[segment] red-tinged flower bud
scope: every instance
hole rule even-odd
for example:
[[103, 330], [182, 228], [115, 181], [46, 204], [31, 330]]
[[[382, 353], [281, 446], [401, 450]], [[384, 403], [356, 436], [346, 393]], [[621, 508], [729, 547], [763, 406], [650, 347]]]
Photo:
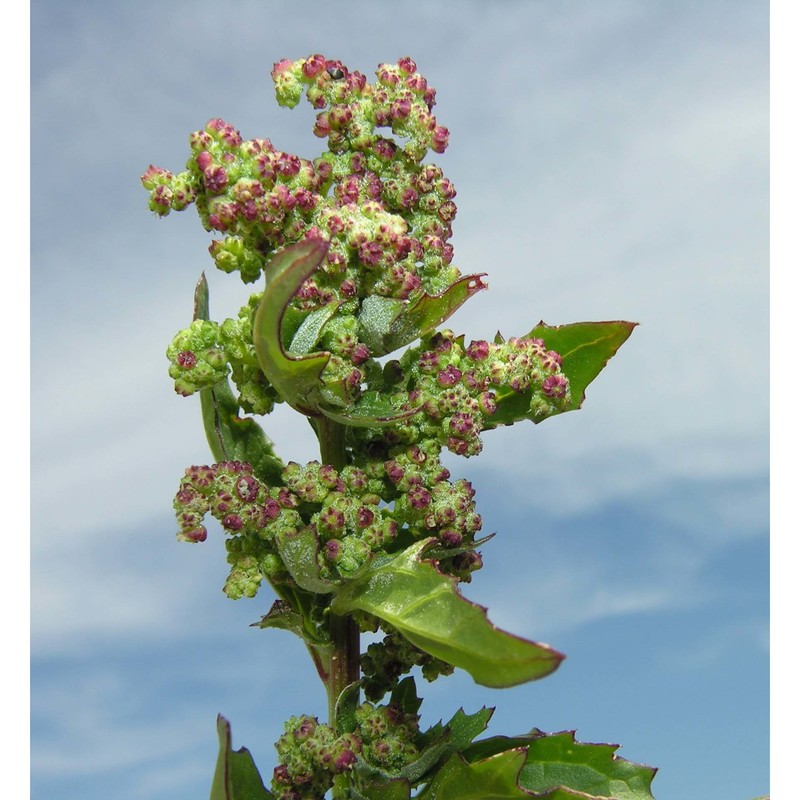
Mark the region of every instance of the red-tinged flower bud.
[[320, 511], [318, 517], [318, 525], [327, 532], [334, 534], [341, 533], [345, 527], [345, 517], [343, 512], [332, 506], [328, 506]]
[[276, 168], [279, 174], [283, 175], [285, 177], [291, 177], [298, 174], [301, 168], [301, 163], [300, 158], [294, 155], [285, 153], [280, 153], [276, 162]]
[[324, 138], [330, 135], [331, 131], [331, 126], [328, 114], [327, 112], [322, 112], [317, 115], [313, 130], [314, 135], [320, 138]]
[[541, 361], [544, 368], [552, 371], [562, 366], [563, 360], [561, 355], [555, 351], [550, 350], [546, 354]]
[[443, 177], [438, 184], [438, 190], [443, 199], [450, 200], [457, 195], [455, 187], [449, 179]]
[[450, 222], [455, 218], [457, 211], [456, 205], [451, 201], [446, 201], [439, 206], [437, 210], [438, 215], [441, 220], [446, 223]]
[[334, 563], [340, 558], [341, 542], [335, 538], [330, 540], [325, 543], [325, 555], [327, 559]]
[[334, 762], [334, 771], [337, 773], [341, 773], [351, 769], [354, 765], [356, 761], [356, 754], [351, 750], [347, 749], [337, 755]]
[[267, 520], [275, 520], [280, 514], [281, 506], [274, 498], [268, 498], [263, 507], [263, 512]]
[[373, 511], [365, 507], [360, 507], [357, 512], [356, 519], [358, 527], [363, 529], [369, 526], [373, 523], [375, 516]]
[[378, 138], [373, 145], [373, 151], [378, 157], [386, 161], [390, 161], [395, 157], [397, 150], [397, 146], [389, 140], [382, 138]]
[[172, 189], [165, 185], [156, 185], [151, 194], [151, 209], [159, 213], [168, 213], [172, 203], [173, 195]]
[[245, 475], [238, 479], [236, 486], [236, 492], [239, 498], [247, 502], [252, 502], [257, 496], [259, 489], [259, 483], [255, 478], [249, 475]]
[[452, 432], [458, 436], [465, 436], [473, 432], [475, 425], [473, 418], [470, 414], [462, 412], [456, 412], [450, 419], [449, 426]]
[[469, 445], [467, 441], [453, 437], [447, 437], [446, 444], [447, 448], [456, 455], [467, 455], [469, 449]]
[[422, 486], [412, 486], [408, 493], [409, 502], [414, 509], [422, 509], [428, 507], [432, 500], [430, 492]]
[[432, 149], [438, 153], [443, 153], [446, 149], [449, 143], [449, 130], [443, 126], [436, 126], [432, 139]]
[[375, 266], [380, 262], [383, 256], [383, 250], [377, 242], [371, 241], [362, 243], [358, 247], [358, 256], [362, 263], [369, 266]]
[[222, 519], [222, 524], [225, 529], [234, 532], [240, 530], [244, 525], [244, 523], [240, 516], [236, 514], [229, 514]]
[[478, 376], [475, 370], [468, 370], [463, 375], [463, 381], [465, 386], [473, 392], [484, 388], [485, 380], [478, 377]]
[[283, 508], [292, 509], [297, 507], [300, 503], [299, 498], [290, 491], [284, 487], [279, 490], [278, 502]]
[[396, 119], [404, 119], [408, 117], [411, 111], [411, 100], [405, 97], [402, 97], [395, 100], [390, 109], [391, 115]]
[[182, 369], [192, 369], [197, 363], [197, 357], [192, 351], [181, 351], [176, 358], [176, 362]]
[[492, 392], [483, 392], [478, 398], [481, 410], [486, 414], [493, 415], [497, 409], [497, 403], [495, 394]]
[[403, 277], [403, 282], [398, 295], [401, 299], [405, 300], [411, 293], [416, 291], [422, 284], [422, 279], [417, 275], [412, 272], [407, 272]]
[[231, 147], [237, 147], [243, 142], [240, 133], [230, 124], [219, 118], [216, 118], [209, 121], [206, 126], [206, 130], [213, 136], [216, 134], [220, 141]]
[[293, 63], [290, 59], [282, 59], [274, 64], [271, 74], [273, 78], [291, 70]]
[[368, 360], [370, 356], [370, 350], [364, 343], [359, 343], [352, 349], [351, 358], [354, 364], [359, 365]]
[[302, 68], [302, 72], [305, 77], [312, 78], [322, 72], [326, 67], [326, 61], [325, 57], [319, 54], [314, 54], [304, 61]]
[[387, 475], [392, 482], [396, 484], [402, 480], [405, 474], [405, 471], [397, 461], [390, 460], [385, 462], [384, 466]]
[[318, 722], [316, 718], [306, 717], [300, 717], [300, 724], [294, 728], [293, 733], [294, 738], [300, 740], [304, 740], [312, 736], [318, 725]]
[[289, 786], [293, 783], [287, 766], [283, 764], [280, 764], [273, 769], [273, 779], [276, 783]]
[[463, 535], [453, 528], [445, 528], [439, 533], [439, 538], [443, 545], [447, 547], [457, 547], [463, 540]]
[[477, 361], [482, 361], [489, 357], [490, 350], [490, 346], [488, 342], [483, 340], [479, 340], [475, 341], [472, 341], [466, 350], [466, 355], [471, 359]]
[[203, 150], [197, 155], [195, 160], [198, 166], [201, 170], [205, 172], [213, 163], [213, 158], [210, 152]]
[[397, 63], [399, 70], [409, 75], [414, 74], [417, 70], [417, 66], [415, 62], [412, 58], [406, 56], [399, 59]]
[[207, 536], [207, 529], [203, 526], [199, 526], [189, 530], [183, 530], [178, 533], [177, 538], [181, 541], [193, 543], [202, 542], [206, 540]]
[[228, 176], [227, 172], [222, 166], [216, 165], [212, 165], [204, 171], [204, 179], [206, 187], [210, 192], [216, 193], [220, 193], [224, 190], [228, 183]]
[[152, 191], [156, 186], [172, 180], [174, 178], [174, 174], [162, 168], [150, 165], [141, 177], [141, 181], [145, 189]]
[[437, 383], [443, 388], [453, 386], [461, 380], [462, 373], [458, 368], [451, 364], [437, 374]]
[[549, 397], [561, 398], [565, 397], [568, 385], [567, 379], [563, 374], [549, 375], [542, 383], [542, 391]]

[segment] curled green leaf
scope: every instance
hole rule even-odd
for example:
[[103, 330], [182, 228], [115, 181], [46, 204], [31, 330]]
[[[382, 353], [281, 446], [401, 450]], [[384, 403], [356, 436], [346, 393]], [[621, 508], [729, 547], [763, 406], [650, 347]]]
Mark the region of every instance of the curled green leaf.
[[330, 593], [335, 587], [335, 585], [321, 577], [318, 562], [319, 542], [315, 529], [311, 526], [305, 526], [295, 531], [284, 531], [276, 539], [277, 548], [280, 556], [286, 568], [300, 587], [309, 592], [320, 594]]
[[282, 323], [287, 307], [303, 282], [318, 269], [328, 249], [328, 243], [320, 240], [306, 240], [286, 248], [272, 258], [265, 268], [266, 287], [254, 319], [254, 343], [259, 364], [267, 378], [287, 403], [304, 414], [313, 415], [318, 413], [321, 375], [330, 359], [330, 352], [310, 353], [294, 356], [285, 350], [281, 335]]
[[478, 684], [493, 687], [512, 686], [546, 676], [557, 668], [564, 656], [547, 646], [520, 638], [497, 628], [488, 621], [485, 609], [466, 600], [459, 592], [454, 578], [441, 574], [431, 562], [423, 559], [423, 552], [434, 540], [428, 539], [415, 544], [395, 556], [375, 560], [359, 577], [343, 585], [333, 597], [332, 612], [344, 615], [358, 610], [369, 613], [389, 623], [413, 644], [433, 656], [466, 670]]

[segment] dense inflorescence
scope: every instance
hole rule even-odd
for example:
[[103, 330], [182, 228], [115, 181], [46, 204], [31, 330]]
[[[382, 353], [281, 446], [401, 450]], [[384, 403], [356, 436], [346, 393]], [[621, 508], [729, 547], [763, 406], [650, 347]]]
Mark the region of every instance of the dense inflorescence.
[[[295, 106], [304, 92], [318, 113], [313, 132], [328, 141], [328, 150], [313, 162], [276, 149], [268, 139], [245, 140], [232, 125], [216, 118], [190, 137], [191, 154], [185, 171], [176, 174], [152, 165], [141, 178], [150, 195], [150, 208], [161, 216], [194, 204], [206, 229], [224, 235], [209, 246], [216, 266], [224, 272], [238, 272], [245, 282], [257, 281], [270, 257], [280, 248], [307, 239], [324, 239], [329, 243], [323, 266], [303, 283], [292, 302], [295, 312], [305, 314], [328, 307], [337, 309], [322, 338], [321, 346], [333, 354], [322, 380], [348, 401], [358, 400], [371, 350], [359, 337], [357, 315], [364, 297], [377, 296], [401, 300], [442, 292], [460, 277], [449, 241], [456, 212], [454, 187], [437, 165], [421, 163], [427, 151], [444, 152], [450, 135], [432, 114], [436, 94], [409, 58], [379, 68], [375, 85], [338, 62], [316, 55], [296, 61], [276, 63], [273, 76], [280, 105]], [[214, 382], [230, 368], [244, 410], [267, 414], [278, 399], [258, 367], [252, 349], [252, 311], [261, 295], [256, 295], [235, 320], [227, 320], [219, 329], [207, 322], [179, 332], [168, 353], [176, 391], [186, 395]], [[389, 129], [400, 141], [379, 134], [381, 128]]]
[[[456, 214], [455, 188], [437, 165], [422, 162], [428, 152], [444, 153], [450, 135], [432, 113], [436, 95], [410, 58], [379, 66], [374, 83], [339, 62], [316, 55], [275, 64], [272, 74], [279, 104], [294, 108], [304, 95], [316, 112], [314, 134], [328, 143], [321, 156], [311, 161], [277, 149], [268, 138], [245, 139], [231, 124], [216, 118], [191, 135], [187, 168], [178, 174], [152, 165], [141, 178], [159, 217], [194, 205], [206, 230], [216, 236], [208, 249], [217, 267], [251, 284], [265, 275], [269, 288], [271, 259], [286, 248], [305, 241], [319, 250], [322, 262], [292, 283], [276, 312], [263, 292], [253, 294], [235, 317], [219, 322], [198, 318], [175, 336], [167, 351], [169, 373], [179, 395], [203, 393], [208, 441], [235, 425], [239, 411], [264, 416], [285, 400], [309, 415], [318, 434], [322, 413], [343, 427], [339, 465], [272, 461], [269, 476], [247, 461], [247, 451], [215, 451], [218, 463], [188, 467], [174, 500], [181, 541], [205, 541], [207, 515], [216, 519], [225, 533], [229, 574], [223, 589], [230, 598], [254, 597], [265, 579], [276, 589], [287, 623], [265, 616], [263, 627], [299, 626], [324, 681], [331, 597], [366, 573], [371, 563], [385, 561], [415, 544], [454, 588], [483, 566], [477, 536], [482, 527], [470, 481], [453, 478], [442, 462], [443, 450], [468, 458], [482, 451], [481, 432], [520, 418], [538, 421], [568, 408], [572, 398], [560, 355], [534, 336], [469, 342], [449, 330], [434, 330], [471, 294], [485, 288], [480, 275], [463, 276], [453, 263], [452, 224]], [[352, 729], [344, 735], [308, 716], [290, 718], [277, 745], [279, 760], [271, 781], [274, 796], [283, 800], [317, 800], [344, 774], [360, 768], [394, 775], [419, 756], [418, 716], [396, 704], [372, 706], [397, 688], [401, 677], [417, 667], [428, 681], [453, 672], [454, 666], [417, 648], [388, 623], [362, 610], [351, 615], [359, 629], [385, 634], [361, 655], [361, 688], [369, 701], [356, 709]], [[268, 306], [285, 359], [293, 363], [310, 354], [324, 353], [313, 405], [300, 406], [274, 388], [282, 382], [255, 343], [263, 331], [256, 318]], [[351, 426], [355, 407], [363, 397], [379, 398], [371, 408], [390, 409], [388, 420], [364, 414]], [[209, 391], [229, 383], [235, 386], [234, 410], [209, 403]], [[390, 361], [382, 358], [407, 345], [412, 345]], [[204, 314], [196, 294], [196, 317]]]
[[308, 715], [290, 718], [285, 724], [285, 731], [276, 744], [279, 762], [273, 773], [272, 791], [279, 800], [319, 800], [332, 785], [336, 775], [351, 771], [362, 763], [367, 770], [380, 770], [387, 773], [399, 773], [403, 767], [420, 756], [417, 742], [421, 739], [417, 715], [406, 712], [396, 703], [376, 706], [367, 702], [356, 708], [354, 714], [354, 730], [337, 737], [331, 727]]
[[[354, 575], [375, 555], [393, 550], [395, 545], [434, 537], [442, 550], [440, 568], [466, 580], [480, 565], [480, 558], [470, 547], [483, 522], [475, 510], [473, 486], [466, 480], [449, 481], [449, 471], [414, 445], [384, 462], [371, 462], [366, 469], [350, 465], [339, 471], [315, 461], [302, 465], [290, 461], [283, 470], [281, 485], [269, 486], [257, 478], [248, 463], [226, 462], [188, 468], [174, 500], [180, 540], [192, 542], [204, 541], [207, 535], [203, 520], [208, 513], [218, 520], [227, 535], [228, 562], [233, 566], [224, 590], [231, 597], [254, 596], [264, 575], [274, 580], [285, 577], [288, 569], [279, 556], [282, 545], [307, 530], [317, 543], [317, 567], [321, 579], [338, 582]], [[451, 548], [455, 555], [446, 557]]]
[[318, 800], [331, 788], [334, 776], [352, 769], [362, 748], [361, 740], [357, 735], [349, 734], [337, 737], [330, 725], [318, 723], [317, 718], [309, 716], [291, 717], [285, 724], [285, 731], [276, 744], [279, 761], [273, 772], [272, 789], [275, 796], [281, 800]]
[[[440, 676], [453, 674], [453, 666], [426, 653], [413, 645], [397, 632], [390, 629], [381, 641], [370, 644], [361, 658], [362, 682], [365, 695], [368, 700], [377, 701], [396, 688], [401, 677], [407, 674], [415, 667], [421, 667], [422, 677], [431, 682]], [[383, 628], [390, 627], [384, 624]]]

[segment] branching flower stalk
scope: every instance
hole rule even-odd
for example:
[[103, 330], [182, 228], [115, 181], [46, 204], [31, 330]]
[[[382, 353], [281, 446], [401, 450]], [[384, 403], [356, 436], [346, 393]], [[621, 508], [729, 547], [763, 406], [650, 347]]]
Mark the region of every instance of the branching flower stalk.
[[[206, 230], [214, 235], [209, 251], [218, 269], [264, 285], [234, 317], [211, 321], [205, 277], [196, 286], [193, 321], [168, 346], [169, 372], [179, 395], [199, 394], [205, 430], [214, 462], [187, 468], [174, 501], [181, 541], [203, 542], [209, 515], [224, 530], [230, 573], [222, 590], [231, 598], [254, 597], [266, 581], [277, 597], [257, 626], [290, 630], [302, 638], [328, 694], [328, 722], [306, 714], [290, 718], [276, 746], [278, 759], [268, 791], [246, 749], [232, 750], [228, 722], [219, 717], [220, 753], [212, 787], [211, 800], [351, 798], [447, 800], [461, 798], [649, 798], [653, 770], [617, 758], [614, 746], [581, 744], [568, 733], [481, 738], [493, 710], [484, 708], [421, 731], [414, 669], [431, 681], [461, 668], [486, 687], [508, 687], [549, 675], [564, 657], [550, 647], [501, 631], [458, 590], [482, 566], [482, 524], [470, 482], [453, 477], [440, 458], [444, 450], [467, 458], [481, 453], [483, 432], [525, 420], [536, 423], [582, 406], [585, 389], [629, 336], [635, 324], [620, 321], [551, 326], [540, 323], [519, 337], [469, 340], [442, 325], [474, 294], [486, 288], [483, 274], [463, 275], [453, 262], [454, 186], [426, 155], [445, 152], [450, 132], [434, 117], [435, 92], [409, 57], [378, 67], [374, 84], [340, 62], [316, 55], [275, 64], [272, 74], [280, 106], [295, 107], [304, 95], [317, 112], [313, 130], [328, 146], [313, 162], [277, 149], [268, 138], [245, 140], [233, 126], [216, 118], [191, 136], [187, 169], [178, 173], [151, 166], [141, 179], [159, 216], [194, 205]], [[283, 402], [307, 418], [319, 441], [320, 459], [303, 465], [279, 457], [258, 420]], [[360, 632], [383, 635], [361, 652]]]

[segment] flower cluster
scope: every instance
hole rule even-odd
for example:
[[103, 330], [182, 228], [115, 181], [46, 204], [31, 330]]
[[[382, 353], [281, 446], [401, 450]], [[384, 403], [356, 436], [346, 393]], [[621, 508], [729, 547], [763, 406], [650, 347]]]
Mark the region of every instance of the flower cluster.
[[397, 703], [377, 707], [367, 701], [355, 709], [355, 729], [338, 737], [329, 725], [319, 722], [317, 718], [306, 715], [290, 718], [285, 724], [285, 731], [276, 744], [279, 762], [273, 773], [272, 791], [278, 800], [320, 800], [331, 787], [335, 776], [353, 770], [358, 762], [363, 762], [368, 768], [396, 774], [419, 756], [420, 733], [418, 716], [404, 711]]
[[174, 338], [167, 351], [167, 357], [170, 361], [169, 374], [175, 381], [175, 391], [179, 394], [186, 396], [218, 382], [228, 375], [228, 360], [224, 348], [220, 346], [219, 325], [215, 322], [204, 320], [195, 320], [189, 327], [179, 332]]
[[[539, 419], [564, 410], [571, 401], [569, 382], [561, 370], [562, 358], [556, 351], [548, 350], [541, 339], [532, 337], [511, 338], [495, 343], [479, 340], [465, 345], [463, 336], [456, 336], [451, 330], [443, 330], [423, 337], [419, 345], [406, 351], [399, 361], [390, 361], [383, 370], [396, 391], [394, 396], [398, 406], [420, 409], [417, 413], [394, 426], [388, 436], [391, 443], [424, 443], [468, 457], [480, 453], [482, 448], [480, 433], [499, 424], [495, 415], [502, 404], [512, 398], [518, 410], [520, 400], [524, 401], [523, 416]], [[356, 447], [368, 449], [388, 437], [380, 428], [353, 432]]]
[[334, 776], [352, 769], [362, 748], [361, 742], [356, 735], [347, 734], [337, 737], [330, 725], [320, 724], [314, 716], [291, 717], [285, 724], [285, 731], [276, 744], [279, 762], [273, 773], [272, 790], [278, 800], [318, 800], [331, 788]]
[[[370, 86], [363, 75], [318, 54], [303, 60], [278, 62], [273, 72], [279, 104], [295, 106], [304, 92], [318, 112], [314, 132], [328, 141], [329, 150], [312, 162], [276, 149], [268, 139], [245, 140], [232, 125], [216, 118], [190, 137], [191, 154], [185, 171], [176, 174], [152, 165], [141, 178], [150, 195], [150, 208], [161, 216], [194, 203], [206, 229], [224, 234], [209, 247], [217, 267], [226, 272], [238, 272], [245, 282], [257, 281], [270, 257], [281, 248], [308, 238], [330, 242], [322, 267], [303, 283], [291, 304], [301, 314], [336, 305], [336, 317], [327, 326], [320, 347], [333, 353], [323, 375], [323, 395], [330, 404], [345, 408], [360, 398], [366, 374], [365, 363], [372, 353], [359, 339], [358, 316], [362, 299], [375, 295], [401, 300], [440, 293], [457, 281], [462, 274], [451, 262], [455, 188], [437, 165], [420, 163], [427, 151], [444, 152], [449, 135], [432, 114], [436, 94], [408, 57], [393, 65], [379, 65], [376, 84]], [[278, 399], [258, 366], [252, 346], [252, 313], [261, 297], [256, 294], [237, 319], [224, 322], [216, 340], [211, 325], [198, 323], [178, 334], [167, 354], [176, 391], [187, 395], [222, 378], [230, 366], [245, 412], [269, 413]], [[402, 141], [379, 135], [379, 128], [387, 128]]]
[[426, 653], [413, 645], [406, 639], [384, 623], [380, 626], [389, 630], [382, 641], [370, 644], [361, 658], [362, 684], [365, 695], [368, 700], [376, 701], [381, 699], [385, 694], [395, 689], [400, 678], [416, 666], [421, 666], [423, 677], [430, 682], [442, 675], [450, 675], [455, 670], [453, 666]]
[[252, 294], [247, 305], [241, 308], [236, 319], [226, 319], [221, 324], [205, 320], [196, 320], [176, 335], [166, 353], [170, 363], [169, 374], [175, 381], [176, 393], [186, 396], [213, 385], [226, 377], [229, 373], [238, 391], [238, 403], [246, 413], [266, 414], [271, 412], [275, 404], [283, 400], [269, 382], [260, 367], [253, 342], [253, 318], [261, 296]]
[[[245, 282], [257, 281], [268, 258], [280, 247], [311, 237], [331, 240], [324, 269], [304, 286], [297, 303], [307, 308], [377, 294], [405, 299], [420, 287], [433, 294], [450, 284], [461, 274], [452, 266], [451, 225], [456, 213], [454, 187], [437, 166], [419, 163], [429, 148], [442, 153], [450, 135], [431, 113], [435, 93], [410, 59], [378, 67], [376, 86], [369, 85], [363, 75], [316, 54], [294, 62], [280, 61], [273, 71], [279, 104], [295, 106], [304, 90], [318, 114], [313, 131], [328, 140], [329, 150], [314, 162], [277, 150], [268, 139], [245, 140], [233, 126], [217, 118], [190, 136], [191, 155], [185, 171], [178, 174], [151, 165], [141, 180], [150, 193], [150, 208], [161, 216], [195, 203], [205, 229], [225, 234], [209, 248], [217, 266], [225, 272], [238, 271]], [[375, 133], [382, 126], [408, 141], [402, 144]]]
[[263, 577], [285, 581], [288, 571], [279, 554], [282, 543], [309, 529], [317, 543], [317, 565], [321, 578], [338, 582], [354, 575], [376, 553], [390, 551], [394, 542], [436, 537], [444, 552], [439, 568], [466, 581], [481, 564], [480, 556], [469, 548], [482, 522], [475, 510], [472, 486], [462, 479], [451, 484], [447, 469], [415, 445], [383, 462], [373, 460], [367, 469], [349, 465], [340, 471], [316, 461], [303, 465], [290, 461], [283, 470], [280, 486], [268, 486], [256, 477], [250, 464], [232, 461], [188, 468], [176, 495], [174, 505], [181, 541], [198, 542], [206, 540], [205, 515], [212, 514], [228, 535], [226, 543], [231, 572], [223, 590], [232, 598], [255, 595]]
[[418, 716], [404, 711], [398, 704], [394, 703], [384, 706], [374, 706], [367, 701], [356, 709], [355, 715], [362, 746], [362, 757], [368, 765], [379, 768], [386, 772], [397, 773], [405, 766], [416, 759], [419, 754], [417, 742], [420, 736]]

